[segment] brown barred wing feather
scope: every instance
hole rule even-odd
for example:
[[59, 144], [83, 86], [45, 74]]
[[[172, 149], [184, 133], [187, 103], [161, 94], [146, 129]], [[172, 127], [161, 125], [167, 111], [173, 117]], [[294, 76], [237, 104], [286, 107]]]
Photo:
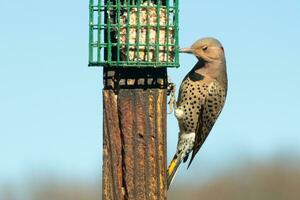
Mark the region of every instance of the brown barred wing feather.
[[188, 165], [188, 169], [191, 164], [195, 156], [201, 147], [208, 135], [216, 121], [223, 108], [226, 96], [226, 88], [224, 88], [216, 81], [212, 81], [209, 85], [208, 91], [206, 95], [205, 100], [201, 108], [201, 111], [199, 115], [197, 124], [195, 140], [192, 155]]

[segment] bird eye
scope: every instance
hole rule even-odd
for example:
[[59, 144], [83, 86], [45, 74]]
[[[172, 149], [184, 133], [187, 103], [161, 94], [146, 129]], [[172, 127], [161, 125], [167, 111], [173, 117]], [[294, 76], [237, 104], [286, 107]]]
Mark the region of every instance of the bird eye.
[[202, 49], [204, 51], [205, 51], [209, 48], [207, 46], [203, 46]]

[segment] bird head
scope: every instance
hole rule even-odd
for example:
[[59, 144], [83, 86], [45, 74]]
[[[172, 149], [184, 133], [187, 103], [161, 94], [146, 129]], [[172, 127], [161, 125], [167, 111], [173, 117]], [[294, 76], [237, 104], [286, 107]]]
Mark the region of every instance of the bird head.
[[198, 59], [203, 61], [205, 62], [224, 61], [225, 61], [224, 50], [222, 45], [217, 39], [213, 38], [204, 38], [196, 41], [191, 47], [185, 48], [181, 48], [179, 51], [182, 53], [187, 53], [195, 55]]

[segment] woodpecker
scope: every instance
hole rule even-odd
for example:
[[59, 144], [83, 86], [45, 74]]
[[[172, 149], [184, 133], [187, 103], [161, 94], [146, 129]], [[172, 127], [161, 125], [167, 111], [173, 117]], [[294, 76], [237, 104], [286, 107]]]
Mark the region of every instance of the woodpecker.
[[186, 162], [191, 152], [191, 157], [189, 161], [188, 168], [191, 164], [195, 156], [204, 142], [216, 121], [223, 107], [226, 98], [227, 90], [227, 80], [226, 63], [224, 49], [221, 43], [216, 38], [204, 38], [196, 41], [191, 47], [179, 49], [181, 53], [186, 53], [193, 54], [198, 60], [198, 61], [189, 73], [184, 78], [180, 86], [177, 102], [169, 100], [174, 103], [175, 115], [178, 121], [180, 130], [178, 139], [177, 150], [168, 168], [168, 189], [172, 181], [181, 162]]

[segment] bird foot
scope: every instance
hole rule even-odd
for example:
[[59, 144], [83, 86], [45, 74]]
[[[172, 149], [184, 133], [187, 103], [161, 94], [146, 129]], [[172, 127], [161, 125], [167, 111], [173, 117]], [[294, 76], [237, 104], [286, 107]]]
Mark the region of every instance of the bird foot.
[[170, 96], [170, 99], [168, 103], [169, 105], [169, 113], [167, 114], [171, 114], [173, 112], [173, 108], [177, 109], [176, 108], [176, 96], [175, 98], [176, 85], [169, 80], [168, 86], [167, 89], [167, 95]]

